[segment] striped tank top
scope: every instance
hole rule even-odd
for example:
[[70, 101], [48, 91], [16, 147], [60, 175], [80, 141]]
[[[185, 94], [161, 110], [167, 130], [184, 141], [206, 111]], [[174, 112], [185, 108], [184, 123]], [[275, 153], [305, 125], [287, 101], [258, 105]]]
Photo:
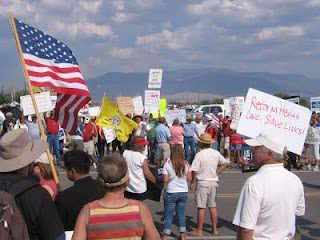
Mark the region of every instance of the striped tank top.
[[87, 239], [91, 239], [126, 240], [141, 240], [144, 233], [144, 227], [141, 218], [140, 207], [138, 201], [130, 200], [128, 204], [122, 207], [118, 208], [107, 208], [102, 206], [96, 201], [89, 203], [89, 217], [86, 229], [87, 231]]

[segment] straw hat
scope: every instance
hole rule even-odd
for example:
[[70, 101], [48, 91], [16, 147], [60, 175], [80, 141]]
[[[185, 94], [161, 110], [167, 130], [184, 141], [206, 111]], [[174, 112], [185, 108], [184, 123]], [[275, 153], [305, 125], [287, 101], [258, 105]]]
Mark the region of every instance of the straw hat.
[[214, 142], [214, 140], [213, 140], [211, 135], [207, 133], [203, 133], [199, 136], [201, 137], [197, 139], [197, 141], [205, 144], [210, 144]]
[[30, 138], [26, 130], [21, 128], [22, 129], [13, 130], [7, 133], [1, 138], [0, 143], [0, 172], [11, 172], [22, 168], [33, 162], [48, 148], [48, 144], [44, 141], [40, 140], [35, 141]]

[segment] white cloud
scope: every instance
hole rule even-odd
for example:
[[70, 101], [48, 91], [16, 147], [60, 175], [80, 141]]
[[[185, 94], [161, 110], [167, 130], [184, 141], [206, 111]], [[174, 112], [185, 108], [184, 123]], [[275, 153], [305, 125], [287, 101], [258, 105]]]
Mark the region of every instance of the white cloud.
[[112, 16], [112, 20], [117, 23], [122, 23], [131, 21], [135, 16], [136, 18], [136, 15], [134, 14], [130, 14], [123, 12], [118, 12], [113, 18]]
[[78, 2], [79, 6], [81, 6], [82, 10], [93, 13], [96, 13], [98, 11], [102, 4], [102, 0], [96, 0], [92, 1], [94, 0], [88, 1], [83, 0]]
[[131, 58], [134, 52], [134, 49], [130, 48], [121, 49], [119, 48], [114, 48], [112, 49], [111, 49], [110, 53], [112, 57], [116, 57], [120, 58], [127, 59]]
[[154, 8], [159, 5], [160, 5], [162, 1], [160, 0], [134, 0], [134, 3], [138, 5], [138, 7], [142, 8], [143, 9], [149, 9]]
[[270, 28], [266, 28], [257, 33], [256, 36], [259, 40], [267, 40], [280, 38], [295, 37], [303, 36], [304, 34], [304, 28], [301, 26], [278, 26], [280, 27]]
[[307, 2], [307, 6], [314, 7], [320, 7], [320, 0], [308, 0]]

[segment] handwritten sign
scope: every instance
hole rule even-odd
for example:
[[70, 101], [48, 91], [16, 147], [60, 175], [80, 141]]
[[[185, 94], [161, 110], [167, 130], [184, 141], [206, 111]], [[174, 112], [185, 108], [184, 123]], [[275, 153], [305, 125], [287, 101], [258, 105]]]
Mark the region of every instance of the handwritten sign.
[[161, 69], [151, 69], [150, 68], [149, 73], [148, 88], [161, 88], [162, 80], [162, 76], [163, 70]]
[[159, 110], [160, 95], [160, 91], [158, 90], [145, 90], [145, 112], [153, 113], [154, 112], [158, 112]]
[[232, 120], [230, 127], [232, 129], [237, 129], [239, 122], [241, 114], [244, 104], [244, 97], [233, 97], [229, 99], [230, 101], [230, 116]]
[[320, 97], [311, 97], [310, 100], [311, 111], [320, 112]]
[[268, 131], [270, 132], [285, 143], [288, 150], [299, 155], [301, 154], [308, 129], [309, 122], [311, 114], [310, 110], [306, 108], [287, 101], [263, 92], [250, 88], [247, 95], [237, 130], [238, 133], [249, 137], [254, 138], [263, 132]]
[[112, 128], [102, 128], [105, 138], [106, 142], [109, 143], [113, 141], [116, 137], [116, 134], [114, 129]]
[[318, 127], [309, 127], [308, 130], [305, 142], [309, 144], [320, 144], [320, 128]]
[[231, 112], [230, 103], [230, 99], [224, 99], [224, 112], [225, 116], [229, 116], [230, 118]]
[[133, 113], [134, 111], [134, 106], [132, 100], [132, 98], [130, 97], [116, 97], [117, 105], [118, 107], [124, 114], [129, 113]]
[[87, 104], [85, 105], [79, 110], [78, 115], [78, 116], [83, 117], [89, 117], [90, 115], [89, 110], [90, 106], [91, 105]]
[[168, 124], [172, 125], [174, 119], [178, 118], [179, 120], [179, 122], [185, 123], [186, 121], [186, 110], [184, 109], [178, 109], [174, 110], [167, 110], [164, 112], [164, 116]]
[[144, 110], [144, 108], [142, 98], [141, 96], [137, 96], [139, 97], [132, 98], [132, 100], [134, 107], [134, 113], [137, 115], [142, 115]]
[[[34, 94], [34, 95], [37, 105], [39, 112], [40, 113], [41, 113], [54, 110], [53, 109], [52, 103], [51, 101], [50, 92], [48, 91], [49, 92], [45, 92]], [[35, 112], [30, 94], [25, 96], [20, 96], [20, 101], [21, 107], [23, 110], [23, 112], [24, 116], [35, 114]]]

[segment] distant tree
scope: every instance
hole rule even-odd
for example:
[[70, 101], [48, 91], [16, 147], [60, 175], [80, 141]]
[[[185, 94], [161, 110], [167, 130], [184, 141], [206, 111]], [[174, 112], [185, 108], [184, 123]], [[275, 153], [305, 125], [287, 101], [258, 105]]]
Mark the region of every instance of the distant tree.
[[286, 98], [290, 96], [291, 95], [289, 95], [286, 93], [275, 93], [274, 96], [281, 98]]
[[212, 103], [215, 104], [223, 104], [223, 98], [213, 98]]
[[302, 97], [300, 99], [300, 105], [310, 109], [310, 102], [308, 98]]
[[210, 101], [208, 100], [203, 100], [199, 103], [202, 105], [206, 105], [210, 104]]

